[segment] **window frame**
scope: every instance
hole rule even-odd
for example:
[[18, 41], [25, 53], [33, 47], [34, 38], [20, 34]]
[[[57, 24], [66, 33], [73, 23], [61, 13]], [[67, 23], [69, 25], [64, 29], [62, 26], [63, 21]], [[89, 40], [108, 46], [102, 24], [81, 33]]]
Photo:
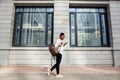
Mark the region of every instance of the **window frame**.
[[[53, 40], [54, 34], [53, 36], [54, 30], [54, 24], [53, 26], [54, 22], [54, 8], [53, 6], [16, 6], [15, 9], [14, 23], [13, 33], [12, 42], [12, 47], [46, 47], [50, 46], [46, 44], [48, 44], [48, 27], [45, 26], [45, 31], [46, 29], [45, 34], [45, 45], [43, 46], [35, 46], [31, 45], [33, 46], [26, 45], [28, 46], [21, 45], [21, 37], [23, 25], [23, 13], [45, 13], [46, 15], [46, 21], [45, 25], [49, 24], [48, 23], [48, 19], [47, 19], [49, 14], [53, 15], [52, 16], [52, 21], [51, 34], [51, 44], [53, 44]], [[20, 31], [19, 44], [17, 44], [19, 45], [15, 44], [15, 37], [16, 27], [17, 29], [16, 24], [17, 20], [16, 20], [17, 18], [17, 14], [21, 14], [21, 18], [20, 27]], [[46, 8], [46, 11], [44, 12], [22, 12], [24, 11], [20, 12], [16, 12], [17, 8]], [[48, 8], [52, 8], [53, 10], [52, 12], [48, 12], [47, 9]]]
[[[69, 31], [70, 29], [70, 35], [69, 33], [70, 37], [70, 47], [112, 47], [110, 45], [110, 37], [109, 33], [110, 35], [109, 31], [108, 18], [108, 14], [107, 7], [95, 7], [89, 6], [85, 7], [81, 6], [70, 6], [69, 9], [69, 21], [70, 25], [68, 26], [70, 26]], [[97, 9], [101, 8], [105, 9], [106, 12], [105, 13], [95, 12], [81, 12], [84, 13], [98, 13], [101, 15], [99, 16], [100, 22], [100, 33], [101, 39], [100, 37], [101, 41], [101, 46], [78, 46], [78, 44], [77, 39], [78, 41], [77, 37], [78, 39], [77, 34], [78, 34], [77, 31], [77, 27], [76, 14], [78, 13], [82, 13], [80, 12], [76, 12], [78, 11], [72, 12], [70, 12], [71, 7], [72, 8], [76, 9], [79, 8], [89, 8], [87, 9], [93, 8]], [[74, 14], [75, 18], [75, 45], [72, 45], [71, 42], [72, 41], [71, 38], [72, 40], [71, 35], [71, 14]], [[102, 15], [100, 14], [104, 14], [105, 15], [105, 19], [106, 33], [106, 37], [107, 45], [105, 46], [103, 44], [103, 39], [102, 28], [101, 24], [102, 25], [101, 17]]]

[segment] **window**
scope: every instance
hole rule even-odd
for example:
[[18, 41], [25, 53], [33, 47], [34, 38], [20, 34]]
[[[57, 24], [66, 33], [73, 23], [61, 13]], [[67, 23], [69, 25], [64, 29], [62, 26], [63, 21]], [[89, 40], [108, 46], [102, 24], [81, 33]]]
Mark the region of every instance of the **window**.
[[35, 47], [40, 46], [42, 47], [50, 45], [52, 43], [53, 35], [53, 8], [51, 7], [16, 7], [15, 21], [14, 26], [13, 44], [13, 46], [23, 46], [21, 47], [28, 46], [30, 47], [37, 46]]
[[108, 25], [107, 18], [107, 13], [106, 8], [72, 8], [74, 7], [70, 8], [70, 45], [72, 46], [76, 46], [91, 47], [103, 47], [110, 46], [109, 43], [109, 36], [108, 32], [109, 33], [108, 27], [107, 23]]

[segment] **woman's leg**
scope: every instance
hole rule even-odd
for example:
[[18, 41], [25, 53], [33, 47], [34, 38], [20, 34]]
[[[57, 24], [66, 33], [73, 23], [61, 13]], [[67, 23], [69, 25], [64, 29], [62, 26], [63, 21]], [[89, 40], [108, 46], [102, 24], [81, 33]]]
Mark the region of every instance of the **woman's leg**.
[[60, 67], [59, 69], [60, 65], [60, 63], [62, 58], [62, 54], [59, 53], [57, 56], [58, 56], [56, 60], [57, 61], [56, 66], [56, 70], [58, 75], [59, 73]]
[[56, 63], [51, 69], [51, 71], [55, 69], [55, 67], [58, 75], [59, 73], [59, 68], [62, 57], [62, 54], [58, 53], [56, 56]]

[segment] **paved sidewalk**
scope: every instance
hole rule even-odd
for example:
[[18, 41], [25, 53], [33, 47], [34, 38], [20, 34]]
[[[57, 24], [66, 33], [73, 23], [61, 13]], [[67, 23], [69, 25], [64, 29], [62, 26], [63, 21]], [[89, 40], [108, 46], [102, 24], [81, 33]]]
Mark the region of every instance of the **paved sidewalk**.
[[64, 77], [62, 78], [57, 78], [56, 79], [55, 74], [51, 74], [50, 76], [47, 76], [47, 67], [0, 67], [0, 80], [120, 80], [120, 66], [119, 68], [111, 67], [65, 67], [61, 68], [61, 73], [62, 73]]

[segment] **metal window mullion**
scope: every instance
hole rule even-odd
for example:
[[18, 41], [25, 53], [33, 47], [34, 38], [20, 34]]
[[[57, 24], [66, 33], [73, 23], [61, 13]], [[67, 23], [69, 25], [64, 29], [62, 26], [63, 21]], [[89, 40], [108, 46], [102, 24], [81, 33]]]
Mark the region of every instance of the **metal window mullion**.
[[21, 41], [22, 37], [21, 39], [22, 35], [23, 23], [23, 11], [21, 14], [21, 18], [20, 31], [20, 35], [19, 42], [19, 46], [21, 46]]
[[[29, 41], [30, 37], [29, 34], [30, 36], [30, 30], [28, 25], [27, 31], [28, 29], [27, 34], [27, 45], [24, 46], [31, 46], [29, 45], [30, 43], [30, 39]], [[32, 20], [30, 20], [32, 16], [29, 11], [28, 13], [28, 24], [32, 24], [31, 23], [30, 21]], [[31, 16], [31, 17], [30, 18], [30, 16]]]
[[54, 17], [54, 15], [53, 17], [54, 13], [50, 13], [52, 14], [52, 24], [51, 33], [52, 31], [51, 36], [52, 34], [51, 39], [51, 44], [53, 44], [54, 40], [53, 42], [54, 38], [53, 40], [54, 36], [53, 33], [54, 35], [54, 24], [53, 26], [54, 22], [54, 19], [53, 21]]
[[[105, 32], [106, 30], [105, 34], [106, 33], [107, 45], [108, 46], [110, 46], [110, 43], [109, 36], [110, 38], [109, 34], [108, 21], [107, 17], [107, 13], [103, 13], [104, 16], [105, 14], [105, 22], [106, 20], [105, 24], [106, 28]], [[108, 23], [106, 23], [106, 22], [107, 22]]]
[[70, 15], [69, 16], [70, 20], [69, 18], [70, 26], [70, 47], [72, 45], [71, 42], [71, 14], [73, 13], [69, 13]]
[[17, 13], [15, 13], [15, 18], [14, 23], [15, 21], [14, 27], [13, 38], [13, 43], [12, 41], [13, 45], [13, 46], [17, 44], [15, 44], [15, 40], [16, 32], [15, 34], [16, 30], [16, 23], [17, 17]]
[[48, 26], [47, 28], [48, 24], [48, 13], [46, 11], [45, 15], [46, 13], [46, 17], [45, 28], [45, 45], [48, 45]]
[[105, 46], [103, 44], [103, 38], [102, 27], [101, 15], [99, 12], [99, 16], [100, 24], [100, 28], [101, 40], [101, 46]]
[[78, 39], [77, 26], [77, 12], [75, 12], [74, 16], [75, 14], [75, 46], [78, 46]]
[[72, 43], [72, 41], [71, 36], [72, 38], [71, 33], [72, 33], [71, 30], [72, 32], [71, 28], [72, 30], [71, 21], [71, 15], [74, 13], [70, 13], [69, 18], [70, 16], [70, 45], [73, 46]]

